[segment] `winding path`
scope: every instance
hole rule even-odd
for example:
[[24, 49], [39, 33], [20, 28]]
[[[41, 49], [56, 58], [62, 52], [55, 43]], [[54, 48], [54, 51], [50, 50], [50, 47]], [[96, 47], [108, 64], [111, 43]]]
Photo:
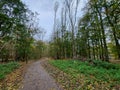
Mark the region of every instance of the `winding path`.
[[22, 89], [21, 87], [19, 90], [63, 90], [57, 85], [59, 84], [56, 84], [55, 80], [51, 77], [41, 65], [41, 64], [43, 60], [41, 61], [39, 61], [35, 62], [29, 66], [26, 73], [24, 77]]

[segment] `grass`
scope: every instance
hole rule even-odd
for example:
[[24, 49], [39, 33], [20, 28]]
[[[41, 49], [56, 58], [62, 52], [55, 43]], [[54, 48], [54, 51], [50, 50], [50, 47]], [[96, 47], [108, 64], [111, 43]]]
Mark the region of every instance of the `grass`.
[[52, 60], [54, 61], [50, 61], [50, 65], [51, 64], [56, 67], [65, 72], [75, 77], [77, 77], [78, 73], [79, 75], [82, 74], [87, 78], [87, 79], [91, 81], [106, 82], [111, 84], [112, 85], [120, 84], [120, 65], [107, 62], [99, 61], [100, 60], [95, 60], [91, 63], [87, 62], [84, 62], [72, 60]]
[[19, 63], [15, 62], [9, 62], [11, 63], [1, 64], [0, 65], [0, 80], [6, 78], [4, 77], [15, 69], [19, 67], [20, 66]]

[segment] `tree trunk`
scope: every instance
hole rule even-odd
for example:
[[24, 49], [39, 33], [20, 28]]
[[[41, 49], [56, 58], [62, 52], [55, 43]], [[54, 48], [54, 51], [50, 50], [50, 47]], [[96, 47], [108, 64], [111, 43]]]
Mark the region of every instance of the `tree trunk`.
[[96, 9], [99, 15], [100, 19], [100, 24], [102, 32], [102, 37], [103, 35], [102, 39], [103, 37], [103, 42], [104, 44], [103, 43], [104, 47], [104, 59], [105, 61], [109, 61], [108, 50], [106, 40], [104, 27], [102, 17], [101, 13], [96, 6]]
[[[112, 23], [112, 21], [111, 21], [109, 16], [108, 13], [106, 13], [107, 19], [112, 29], [113, 36], [115, 41], [117, 51], [118, 57], [119, 60], [120, 58], [120, 45], [116, 35], [116, 29], [114, 24], [118, 24], [116, 22]], [[107, 9], [107, 5], [105, 8], [107, 12], [108, 7]], [[116, 20], [115, 19], [115, 21], [116, 21]]]

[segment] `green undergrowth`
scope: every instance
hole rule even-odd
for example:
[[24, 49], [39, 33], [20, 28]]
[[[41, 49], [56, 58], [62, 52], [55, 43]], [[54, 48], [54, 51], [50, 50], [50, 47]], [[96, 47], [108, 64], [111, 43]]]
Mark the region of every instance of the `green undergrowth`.
[[107, 62], [105, 62], [98, 60], [94, 60], [91, 62], [85, 62], [74, 60], [52, 60], [54, 61], [50, 61], [50, 65], [51, 64], [56, 67], [65, 72], [75, 77], [79, 76], [77, 75], [80, 74], [78, 75], [83, 74], [87, 79], [88, 80], [92, 81], [105, 82], [110, 83], [112, 85], [120, 84], [120, 65]]
[[0, 64], [0, 80], [4, 79], [6, 75], [10, 73], [14, 70], [18, 68], [20, 66], [19, 63], [15, 62], [11, 62], [4, 64]]

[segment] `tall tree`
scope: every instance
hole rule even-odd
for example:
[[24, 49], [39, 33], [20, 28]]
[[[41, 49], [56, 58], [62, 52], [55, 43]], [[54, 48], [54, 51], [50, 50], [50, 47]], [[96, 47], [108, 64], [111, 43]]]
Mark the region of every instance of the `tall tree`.
[[[76, 56], [75, 43], [75, 29], [76, 25], [77, 13], [80, 0], [65, 0], [66, 5], [68, 12], [69, 19], [71, 28], [70, 27], [72, 34], [72, 57], [75, 58]], [[75, 11], [74, 9], [75, 7]]]
[[116, 0], [112, 0], [108, 1], [104, 0], [104, 2], [102, 3], [104, 3], [103, 7], [105, 8], [105, 12], [107, 20], [107, 21], [109, 24], [112, 30], [113, 37], [115, 42], [116, 47], [117, 51], [116, 49], [118, 55], [118, 59], [120, 59], [120, 48], [119, 37], [118, 32], [120, 31], [118, 27], [120, 26], [119, 23], [120, 18], [119, 20], [120, 16], [120, 11], [119, 13], [120, 7], [120, 1]]

